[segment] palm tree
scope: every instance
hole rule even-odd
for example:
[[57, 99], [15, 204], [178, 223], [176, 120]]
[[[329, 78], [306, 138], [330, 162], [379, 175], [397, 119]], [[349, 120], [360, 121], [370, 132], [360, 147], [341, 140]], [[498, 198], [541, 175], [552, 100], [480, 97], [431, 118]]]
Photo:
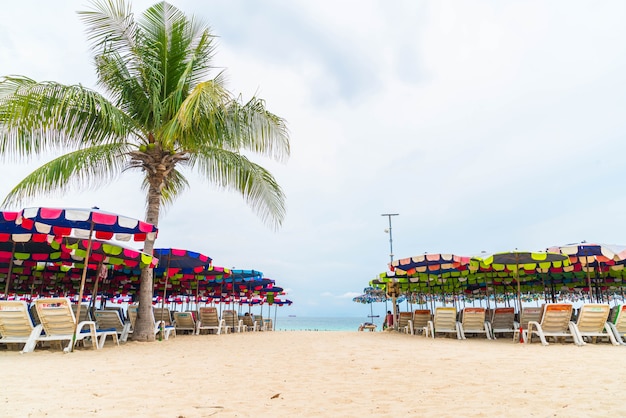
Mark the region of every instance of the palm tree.
[[[4, 205], [15, 205], [39, 195], [107, 184], [127, 170], [140, 170], [143, 174], [143, 189], [147, 192], [146, 221], [157, 225], [161, 207], [170, 203], [190, 185], [179, 169], [191, 169], [220, 188], [237, 191], [266, 224], [275, 229], [281, 225], [285, 215], [284, 194], [272, 175], [267, 170], [251, 161], [244, 154], [257, 154], [283, 162], [289, 157], [289, 137], [284, 120], [268, 111], [263, 100], [255, 97], [248, 101], [232, 96], [225, 88], [223, 71], [209, 79], [214, 48], [214, 37], [207, 26], [185, 16], [180, 10], [165, 2], [154, 4], [136, 20], [125, 0], [92, 1], [90, 10], [78, 12], [86, 27], [94, 56], [99, 86], [105, 94], [77, 85], [64, 85], [54, 82], [36, 82], [24, 76], [8, 76], [0, 79], [0, 150], [5, 156], [19, 160], [60, 150], [66, 153], [39, 167], [20, 182], [5, 199]], [[151, 307], [153, 292], [152, 270], [146, 268], [141, 272], [140, 307], [134, 338], [141, 341], [154, 341]], [[155, 241], [146, 241], [144, 252], [152, 252]]]

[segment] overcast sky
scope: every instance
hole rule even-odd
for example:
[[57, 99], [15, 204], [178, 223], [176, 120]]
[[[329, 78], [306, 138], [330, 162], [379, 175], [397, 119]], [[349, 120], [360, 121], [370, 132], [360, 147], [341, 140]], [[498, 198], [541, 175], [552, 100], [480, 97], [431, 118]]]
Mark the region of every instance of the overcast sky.
[[[369, 315], [369, 307], [351, 302], [377, 274], [386, 270], [390, 251], [387, 213], [399, 213], [392, 220], [394, 258], [403, 258], [428, 252], [470, 255], [483, 251], [534, 250], [584, 240], [625, 245], [626, 180], [626, 3], [619, 1], [332, 1], [172, 0], [175, 7], [208, 23], [219, 38], [214, 65], [227, 71], [230, 91], [247, 99], [256, 94], [265, 99], [269, 109], [287, 120], [293, 153], [286, 165], [255, 159], [272, 171], [287, 195], [287, 218], [277, 233], [264, 226], [238, 195], [216, 190], [189, 173], [191, 188], [162, 215], [157, 247], [190, 249], [211, 256], [215, 265], [259, 270], [285, 287], [295, 304], [281, 312], [301, 316]], [[95, 88], [95, 73], [83, 26], [75, 13], [88, 3], [81, 0], [3, 2], [0, 30], [0, 75], [17, 74]], [[139, 176], [130, 174], [104, 189], [39, 199], [28, 206], [98, 207], [142, 219], [146, 206]], [[0, 195], [4, 196], [37, 162], [1, 166]], [[138, 14], [155, 2], [142, 0], [131, 3]]]

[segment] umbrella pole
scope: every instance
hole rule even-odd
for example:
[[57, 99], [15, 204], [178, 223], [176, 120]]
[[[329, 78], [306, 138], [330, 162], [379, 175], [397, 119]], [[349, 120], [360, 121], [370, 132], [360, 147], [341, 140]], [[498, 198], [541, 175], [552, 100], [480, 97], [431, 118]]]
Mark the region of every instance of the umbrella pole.
[[95, 301], [97, 297], [99, 281], [101, 273], [101, 270], [103, 266], [103, 261], [100, 261], [100, 262], [97, 268], [96, 280], [95, 282], [91, 300], [89, 304], [88, 311], [93, 313], [93, 311], [95, 307]]
[[9, 294], [10, 285], [12, 273], [13, 262], [13, 258], [15, 251], [16, 243], [17, 242], [13, 241], [11, 256], [9, 263], [7, 279], [5, 286], [4, 297], [5, 295], [5, 300], [8, 300]]
[[[81, 278], [81, 282], [79, 290], [79, 294], [76, 318], [75, 319], [75, 324], [74, 331], [72, 337], [72, 343], [70, 348], [70, 352], [74, 352], [74, 346], [76, 341], [76, 337], [77, 329], [79, 321], [83, 295], [86, 278], [86, 276], [89, 260], [91, 254], [92, 242], [92, 236], [94, 228], [94, 223], [91, 219], [87, 250], [84, 262], [84, 265]], [[97, 340], [93, 343], [97, 344]]]

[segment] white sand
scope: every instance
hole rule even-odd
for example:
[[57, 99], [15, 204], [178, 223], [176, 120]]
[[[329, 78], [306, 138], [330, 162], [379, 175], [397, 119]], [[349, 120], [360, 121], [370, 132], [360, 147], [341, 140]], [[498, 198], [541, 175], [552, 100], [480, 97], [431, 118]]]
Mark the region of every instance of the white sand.
[[109, 341], [101, 351], [81, 348], [68, 355], [56, 350], [40, 350], [22, 355], [15, 351], [0, 350], [0, 365], [3, 377], [0, 404], [1, 417], [129, 417], [285, 417], [304, 416], [355, 417], [378, 416], [388, 417], [441, 416], [526, 416], [553, 417], [626, 415], [622, 383], [626, 369], [626, 346], [555, 344], [549, 346], [514, 344], [509, 338], [490, 341], [475, 338], [462, 341], [444, 338], [431, 339], [394, 333], [371, 332], [294, 332], [285, 331], [224, 335], [180, 336], [166, 341], [147, 343], [129, 342], [115, 348]]

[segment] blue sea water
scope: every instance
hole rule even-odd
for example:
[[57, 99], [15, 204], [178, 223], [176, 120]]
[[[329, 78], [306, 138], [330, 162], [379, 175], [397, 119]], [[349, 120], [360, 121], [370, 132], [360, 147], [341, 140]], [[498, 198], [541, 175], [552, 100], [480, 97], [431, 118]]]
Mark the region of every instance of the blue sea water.
[[[367, 318], [359, 317], [277, 317], [274, 326], [276, 331], [357, 331], [360, 324], [368, 320]], [[375, 318], [374, 322], [378, 326], [378, 330], [382, 329], [382, 319]]]

